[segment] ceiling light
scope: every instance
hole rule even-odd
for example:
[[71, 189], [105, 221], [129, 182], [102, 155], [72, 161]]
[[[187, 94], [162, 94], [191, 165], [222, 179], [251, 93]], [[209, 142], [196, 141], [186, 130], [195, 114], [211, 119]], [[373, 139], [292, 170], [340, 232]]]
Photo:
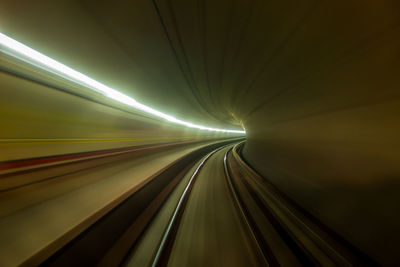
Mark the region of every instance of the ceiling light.
[[122, 93], [99, 82], [65, 65], [7, 36], [1, 33], [0, 34], [0, 39], [1, 51], [6, 54], [24, 61], [28, 63], [67, 79], [84, 86], [89, 89], [97, 92], [107, 97], [136, 109], [155, 116], [166, 120], [170, 122], [186, 126], [187, 127], [210, 131], [230, 133], [245, 134], [245, 130], [236, 130], [212, 128], [181, 120], [140, 103], [131, 97]]

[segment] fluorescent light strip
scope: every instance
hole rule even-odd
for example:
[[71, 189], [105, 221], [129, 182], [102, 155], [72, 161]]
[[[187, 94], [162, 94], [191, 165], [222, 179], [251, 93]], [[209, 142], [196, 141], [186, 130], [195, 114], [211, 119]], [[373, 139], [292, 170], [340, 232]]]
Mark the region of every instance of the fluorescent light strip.
[[21, 59], [28, 63], [46, 70], [73, 81], [74, 82], [83, 85], [89, 89], [100, 93], [107, 97], [136, 109], [174, 123], [186, 126], [186, 127], [218, 132], [245, 134], [245, 130], [235, 130], [212, 128], [184, 121], [154, 109], [138, 102], [134, 99], [91, 78], [51, 58], [46, 56], [31, 48], [7, 36], [0, 32], [0, 43], [2, 52], [19, 59]]

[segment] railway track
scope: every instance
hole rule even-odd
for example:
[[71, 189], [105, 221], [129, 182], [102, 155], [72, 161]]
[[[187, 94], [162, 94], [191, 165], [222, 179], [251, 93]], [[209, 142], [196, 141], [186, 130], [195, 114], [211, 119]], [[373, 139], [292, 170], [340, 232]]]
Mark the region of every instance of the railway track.
[[[294, 203], [286, 196], [252, 169], [240, 156], [241, 144], [237, 144], [233, 149], [232, 145], [217, 149], [203, 158], [189, 179], [169, 220], [164, 222], [164, 232], [161, 240], [153, 243], [153, 252], [147, 256], [147, 261], [136, 261], [134, 248], [130, 260], [124, 263], [128, 266], [146, 265], [151, 266], [202, 266], [206, 265], [217, 266], [376, 266], [375, 262]], [[229, 224], [235, 224], [234, 215], [225, 222], [221, 221], [213, 205], [221, 205], [221, 197], [218, 202], [216, 195], [230, 195], [225, 198], [225, 205], [229, 202], [236, 215], [236, 223], [241, 230], [229, 232], [235, 238], [230, 238], [214, 229], [218, 227], [206, 221], [213, 221], [210, 217], [214, 217], [215, 224], [229, 228]], [[225, 181], [225, 188], [215, 183], [211, 183], [217, 190], [213, 195], [211, 185], [205, 186], [208, 180], [214, 180]], [[241, 250], [237, 250], [236, 254], [229, 250], [229, 243], [241, 243]], [[218, 170], [215, 164], [224, 170], [217, 175]], [[229, 257], [222, 256], [228, 252]]]
[[[250, 167], [241, 156], [242, 143], [237, 140], [225, 140], [204, 145], [188, 144], [191, 149], [182, 151], [176, 146], [164, 148], [160, 155], [152, 151], [136, 156], [128, 154], [117, 154], [109, 158], [120, 157], [109, 164], [102, 158], [89, 159], [89, 168], [66, 161], [65, 166], [71, 166], [75, 168], [72, 174], [61, 168], [64, 173], [51, 179], [39, 179], [40, 175], [35, 176], [35, 184], [21, 182], [20, 187], [10, 187], [0, 194], [0, 201], [10, 204], [10, 195], [15, 198], [14, 203], [31, 201], [31, 204], [3, 211], [0, 224], [4, 229], [9, 228], [2, 237], [2, 245], [8, 239], [11, 248], [31, 242], [30, 250], [18, 250], [2, 257], [3, 265], [84, 266], [213, 266], [374, 266], [375, 262], [309, 214]], [[58, 169], [59, 165], [33, 169], [32, 173]], [[132, 166], [143, 166], [142, 178], [133, 183], [140, 169]], [[18, 198], [22, 190], [29, 195], [24, 198]], [[147, 171], [153, 166], [156, 170], [149, 176]], [[90, 214], [86, 206], [96, 206]], [[54, 194], [48, 197], [40, 196], [41, 193]], [[157, 167], [157, 156], [161, 164], [162, 168]], [[40, 230], [41, 223], [48, 228]], [[150, 160], [146, 166], [142, 165], [145, 160]], [[108, 177], [99, 179], [101, 173]], [[60, 217], [49, 216], [53, 212]], [[101, 201], [95, 205], [91, 201]], [[167, 157], [170, 163], [165, 164]], [[30, 217], [36, 211], [37, 215]]]
[[230, 183], [238, 195], [238, 201], [245, 211], [246, 216], [255, 233], [267, 261], [273, 266], [378, 266], [374, 261], [310, 214], [272, 184], [265, 178], [260, 175], [247, 164], [241, 156], [242, 143], [235, 145], [231, 153], [226, 155], [224, 162], [229, 173]]
[[[165, 147], [161, 149], [142, 149], [138, 151], [93, 159], [83, 159], [77, 162], [63, 162], [54, 166], [45, 166], [28, 170], [24, 170], [2, 175], [0, 180], [3, 190], [0, 194], [0, 266], [51, 264], [55, 259], [68, 258], [69, 261], [74, 260], [77, 264], [82, 263], [94, 264], [100, 261], [131, 222], [129, 216], [125, 218], [121, 207], [132, 205], [127, 213], [140, 214], [160, 191], [177, 177], [188, 166], [204, 153], [219, 145], [221, 141], [209, 142]], [[87, 234], [93, 232], [104, 221], [109, 223], [114, 221], [105, 218], [116, 218], [114, 214], [120, 214], [122, 219], [115, 220], [123, 224], [117, 231], [111, 226], [112, 231], [102, 231], [100, 235], [94, 235], [93, 244], [100, 244], [79, 249], [77, 240], [86, 240]], [[61, 256], [66, 252], [75, 250], [79, 253], [70, 257]], [[18, 180], [18, 187], [14, 182]], [[141, 193], [147, 191], [151, 193]]]

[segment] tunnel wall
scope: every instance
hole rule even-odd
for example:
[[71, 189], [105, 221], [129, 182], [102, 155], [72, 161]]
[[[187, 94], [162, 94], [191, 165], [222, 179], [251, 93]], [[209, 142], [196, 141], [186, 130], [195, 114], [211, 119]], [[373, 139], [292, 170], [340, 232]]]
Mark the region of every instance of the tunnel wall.
[[[203, 104], [216, 114], [225, 112], [243, 122], [246, 128], [248, 139], [243, 152], [245, 158], [254, 168], [321, 221], [382, 264], [391, 266], [396, 264], [400, 219], [398, 214], [400, 165], [400, 52], [400, 6], [398, 0], [300, 1], [244, 1], [207, 1], [207, 12], [199, 12], [195, 1], [158, 1], [167, 25], [168, 33], [180, 32], [185, 42], [175, 47], [179, 54], [185, 49], [188, 53], [187, 61], [194, 67], [197, 83], [206, 85], [206, 77], [211, 81], [213, 97], [204, 87], [198, 91], [204, 95]], [[184, 82], [151, 1], [123, 1], [125, 5], [115, 5], [111, 11], [107, 5], [92, 1], [43, 1], [41, 5], [22, 5], [7, 0], [1, 9], [2, 27], [15, 38], [88, 74], [92, 77], [125, 88], [133, 88], [131, 94], [182, 113], [199, 113], [192, 92]], [[168, 136], [169, 126], [142, 126], [127, 113], [106, 107], [58, 92], [45, 93], [44, 88], [11, 86], [9, 94], [0, 89], [0, 102], [2, 129], [1, 138], [128, 138], [133, 130], [139, 129], [140, 137]], [[170, 2], [176, 15], [177, 30], [168, 26], [173, 20], [165, 7]], [[39, 106], [33, 104], [35, 97], [24, 92], [30, 88], [36, 88]], [[199, 24], [201, 14], [207, 14], [205, 26]], [[170, 130], [181, 137], [191, 134]], [[71, 103], [64, 105], [55, 94]], [[54, 104], [56, 112], [43, 107]], [[210, 68], [209, 78], [202, 70]], [[170, 93], [160, 98], [164, 90]], [[207, 47], [209, 58], [204, 56]]]
[[[52, 78], [42, 73], [30, 73], [31, 71], [25, 70], [23, 78], [20, 68], [15, 72], [0, 71], [0, 78], [2, 85], [0, 92], [0, 121], [1, 125], [0, 138], [0, 162], [67, 154], [157, 144], [161, 144], [181, 142], [194, 142], [235, 136], [218, 133], [215, 133], [174, 125], [139, 112], [98, 95], [93, 95], [84, 88], [58, 78]], [[31, 79], [26, 77], [35, 77]]]
[[243, 154], [247, 161], [266, 178], [320, 220], [365, 252], [386, 265], [394, 265], [397, 261], [397, 244], [399, 240], [400, 220], [398, 212], [400, 185], [400, 145], [398, 141], [399, 127], [400, 101], [388, 102], [310, 117], [267, 127], [258, 132], [250, 132]]
[[[286, 44], [284, 51], [296, 51], [288, 58], [281, 52], [273, 62], [281, 64], [275, 75], [260, 78], [258, 90], [249, 91], [246, 98], [242, 99], [241, 116], [245, 124], [248, 137], [243, 153], [245, 159], [266, 178], [325, 224], [385, 266], [395, 266], [398, 262], [398, 243], [400, 239], [400, 219], [398, 204], [400, 200], [400, 70], [399, 59], [400, 34], [397, 9], [387, 1], [372, 4], [376, 9], [363, 10], [355, 4], [353, 15], [343, 12], [334, 20], [337, 24], [328, 32], [324, 32], [328, 27], [323, 15], [329, 16], [326, 10], [317, 10], [313, 17], [318, 17], [313, 27], [311, 21]], [[348, 21], [347, 27], [338, 27]]]

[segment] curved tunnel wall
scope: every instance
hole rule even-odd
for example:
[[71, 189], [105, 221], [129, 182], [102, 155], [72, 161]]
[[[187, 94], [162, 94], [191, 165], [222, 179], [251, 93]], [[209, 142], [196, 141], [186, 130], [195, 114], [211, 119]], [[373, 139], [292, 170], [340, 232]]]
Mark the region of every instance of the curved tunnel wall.
[[[59, 60], [83, 71], [93, 77], [126, 88], [132, 88], [132, 94], [145, 102], [181, 116], [215, 123], [239, 121], [246, 127], [247, 139], [243, 154], [247, 161], [264, 176], [324, 223], [382, 264], [392, 265], [396, 262], [400, 220], [398, 214], [400, 163], [400, 52], [400, 7], [397, 0], [367, 1], [204, 1], [200, 7], [195, 2], [171, 0], [157, 1], [164, 28], [150, 0], [135, 1], [121, 1], [112, 8], [94, 1], [57, 1], [57, 5], [45, 0], [41, 6], [21, 7], [6, 0], [2, 12], [3, 27], [21, 41], [27, 41], [38, 49], [60, 56]], [[99, 130], [110, 129], [104, 136], [128, 137], [134, 128], [129, 119], [102, 112], [92, 114], [88, 105], [83, 113], [103, 118], [94, 122], [88, 117], [77, 117], [82, 129], [75, 129], [64, 121], [61, 131], [82, 134], [87, 130], [90, 136], [98, 136]], [[62, 110], [64, 118], [75, 116], [69, 112]], [[39, 19], [44, 10], [51, 16]], [[165, 32], [171, 40], [169, 44]]]
[[[257, 90], [249, 91], [247, 97], [248, 109], [241, 112], [247, 131], [248, 139], [243, 153], [248, 162], [278, 187], [315, 216], [364, 251], [385, 265], [395, 265], [397, 261], [397, 246], [400, 230], [400, 218], [398, 214], [400, 165], [400, 93], [399, 58], [400, 36], [398, 4], [389, 1], [369, 2], [348, 1], [344, 3], [326, 3], [316, 8], [299, 29], [283, 44], [283, 48], [271, 63], [272, 74], [267, 72], [258, 81], [264, 88], [260, 85]], [[255, 97], [262, 95], [262, 90], [266, 90], [261, 101]], [[249, 103], [259, 103], [252, 107]]]
[[397, 213], [400, 187], [399, 178], [400, 169], [399, 160], [398, 126], [399, 101], [389, 102], [363, 107], [356, 107], [271, 125], [253, 132], [249, 126], [248, 139], [243, 153], [247, 161], [271, 182], [319, 219], [357, 246], [383, 263], [391, 262], [392, 265], [397, 262], [396, 254], [400, 221]]
[[172, 124], [132, 109], [107, 98], [93, 93], [83, 87], [36, 69], [28, 69], [32, 67], [22, 63], [0, 55], [2, 63], [0, 74], [1, 85], [0, 96], [0, 121], [2, 129], [0, 133], [0, 163], [12, 161], [92, 151], [106, 150], [147, 145], [155, 145], [182, 142], [196, 142], [238, 136], [238, 135], [192, 129]]

